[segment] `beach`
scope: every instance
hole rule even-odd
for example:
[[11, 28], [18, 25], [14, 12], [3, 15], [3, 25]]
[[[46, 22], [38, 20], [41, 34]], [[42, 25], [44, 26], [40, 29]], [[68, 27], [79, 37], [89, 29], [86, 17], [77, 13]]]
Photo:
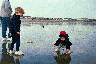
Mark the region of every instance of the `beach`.
[[[21, 27], [21, 44], [20, 49], [24, 52], [24, 56], [17, 58], [19, 57], [13, 56], [9, 56], [5, 54], [2, 53], [3, 49], [4, 51], [4, 46], [8, 44], [3, 44], [3, 46], [1, 41], [0, 44], [0, 64], [96, 64], [96, 59], [95, 61], [96, 57], [96, 45], [95, 47], [96, 43], [95, 44], [96, 40], [96, 25], [94, 24], [95, 22], [94, 23], [90, 22], [91, 23], [85, 22], [86, 23], [78, 22], [61, 22], [60, 24], [58, 23], [55, 24], [55, 22], [53, 23], [46, 23], [48, 24], [40, 23], [31, 23], [25, 22], [27, 23], [22, 22]], [[69, 34], [69, 38], [73, 45], [72, 44], [71, 50], [74, 52], [69, 56], [64, 57], [64, 59], [66, 59], [61, 61], [61, 56], [59, 57], [54, 57], [54, 52], [53, 52], [54, 50], [52, 46], [52, 42], [56, 41], [59, 37], [58, 35], [60, 31], [64, 30]], [[0, 26], [0, 33], [1, 31], [1, 24]], [[0, 34], [0, 41], [1, 39], [1, 32]]]

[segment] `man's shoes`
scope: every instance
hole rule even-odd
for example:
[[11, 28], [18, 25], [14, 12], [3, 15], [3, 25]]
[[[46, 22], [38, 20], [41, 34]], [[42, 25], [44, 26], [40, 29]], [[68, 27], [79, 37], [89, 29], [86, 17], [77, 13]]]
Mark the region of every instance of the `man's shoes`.
[[7, 38], [7, 41], [12, 41], [12, 39], [11, 38]]
[[8, 39], [6, 38], [2, 38], [2, 41], [6, 41]]
[[10, 49], [8, 53], [10, 54], [13, 54], [13, 51], [11, 50]]

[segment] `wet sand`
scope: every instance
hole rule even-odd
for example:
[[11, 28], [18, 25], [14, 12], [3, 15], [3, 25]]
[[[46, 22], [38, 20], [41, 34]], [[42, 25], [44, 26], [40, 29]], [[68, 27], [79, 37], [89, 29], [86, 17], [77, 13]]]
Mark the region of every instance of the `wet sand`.
[[[25, 25], [21, 25], [21, 45], [20, 49], [24, 52], [25, 55], [21, 57], [14, 56], [10, 56], [6, 54], [5, 54], [1, 52], [6, 52], [6, 45], [8, 45], [3, 43], [3, 42], [0, 42], [0, 60], [0, 64], [96, 64], [96, 45], [95, 47], [96, 43], [95, 44], [96, 40], [96, 25], [91, 25], [86, 23], [86, 25], [82, 24], [83, 23], [73, 24], [64, 23], [60, 25], [45, 25], [43, 26], [35, 24]], [[54, 56], [53, 48], [51, 44], [52, 42], [56, 41], [58, 37], [59, 31], [62, 31], [60, 30], [65, 30], [69, 35], [70, 41], [73, 43], [72, 48], [73, 53], [70, 55], [66, 55], [68, 56], [62, 55]], [[0, 41], [1, 41], [1, 32], [0, 34]], [[0, 33], [1, 31], [1, 26], [0, 28]]]

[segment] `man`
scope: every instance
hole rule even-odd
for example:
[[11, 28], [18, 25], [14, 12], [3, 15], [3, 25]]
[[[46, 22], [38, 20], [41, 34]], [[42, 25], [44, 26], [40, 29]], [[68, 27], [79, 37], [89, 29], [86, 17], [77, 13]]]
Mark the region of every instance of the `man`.
[[3, 0], [1, 7], [1, 11], [0, 15], [1, 13], [1, 18], [2, 30], [2, 41], [6, 40], [7, 39], [7, 35], [6, 34], [7, 28], [9, 25], [10, 19], [12, 12], [12, 10], [9, 0]]

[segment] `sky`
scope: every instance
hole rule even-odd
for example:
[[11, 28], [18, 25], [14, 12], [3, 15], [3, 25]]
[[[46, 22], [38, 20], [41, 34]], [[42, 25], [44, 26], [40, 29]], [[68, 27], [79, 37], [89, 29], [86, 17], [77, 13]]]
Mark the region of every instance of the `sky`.
[[[19, 6], [24, 8], [25, 10], [25, 15], [31, 16], [34, 17], [56, 17], [67, 18], [65, 17], [70, 18], [80, 18], [84, 17], [85, 19], [85, 17], [90, 18], [96, 18], [96, 7], [95, 3], [96, 5], [96, 0], [10, 0], [10, 2], [14, 13], [14, 9]], [[2, 0], [0, 0], [0, 5], [1, 7]]]

